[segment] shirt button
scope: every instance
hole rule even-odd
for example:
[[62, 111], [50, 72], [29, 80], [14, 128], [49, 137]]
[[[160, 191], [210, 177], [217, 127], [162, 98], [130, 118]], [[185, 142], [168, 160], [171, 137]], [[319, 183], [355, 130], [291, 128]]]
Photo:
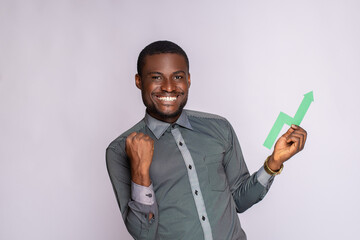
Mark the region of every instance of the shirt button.
[[181, 146], [184, 144], [180, 141], [179, 144]]
[[202, 215], [202, 219], [204, 222], [206, 218], [203, 216]]
[[195, 191], [195, 195], [198, 195], [198, 191], [196, 189]]
[[191, 171], [192, 167], [190, 164], [188, 167]]

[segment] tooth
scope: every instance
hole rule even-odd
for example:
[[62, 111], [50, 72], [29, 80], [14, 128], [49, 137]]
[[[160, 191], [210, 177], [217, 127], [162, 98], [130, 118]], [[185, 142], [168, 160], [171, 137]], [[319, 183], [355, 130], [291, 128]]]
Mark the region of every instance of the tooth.
[[172, 97], [167, 96], [163, 97], [158, 97], [159, 100], [164, 101], [174, 101], [178, 98], [176, 97]]

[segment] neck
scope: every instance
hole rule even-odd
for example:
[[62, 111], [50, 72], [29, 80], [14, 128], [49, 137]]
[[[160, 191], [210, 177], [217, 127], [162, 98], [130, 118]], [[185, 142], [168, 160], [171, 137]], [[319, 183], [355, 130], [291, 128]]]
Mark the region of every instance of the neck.
[[176, 122], [180, 116], [182, 112], [182, 110], [179, 114], [175, 115], [177, 116], [157, 115], [150, 112], [147, 110], [146, 110], [149, 115], [154, 118], [160, 121], [164, 122], [169, 123], [171, 124]]

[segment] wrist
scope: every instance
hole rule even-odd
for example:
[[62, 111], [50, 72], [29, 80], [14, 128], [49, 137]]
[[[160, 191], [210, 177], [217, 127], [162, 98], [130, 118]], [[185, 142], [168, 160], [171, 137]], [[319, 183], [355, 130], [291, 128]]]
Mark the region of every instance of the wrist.
[[280, 170], [283, 164], [283, 163], [277, 160], [275, 160], [273, 154], [268, 158], [267, 163], [268, 167], [273, 171], [275, 172]]
[[269, 164], [270, 160], [272, 157], [272, 155], [265, 160], [264, 164], [264, 168], [267, 173], [273, 176], [278, 175], [282, 172], [283, 168], [283, 164], [282, 162], [278, 168], [278, 163], [272, 159], [272, 165]]
[[149, 173], [148, 172], [146, 173], [140, 174], [136, 173], [132, 173], [132, 178], [131, 178], [133, 182], [139, 185], [145, 186], [147, 187], [151, 185], [151, 182]]

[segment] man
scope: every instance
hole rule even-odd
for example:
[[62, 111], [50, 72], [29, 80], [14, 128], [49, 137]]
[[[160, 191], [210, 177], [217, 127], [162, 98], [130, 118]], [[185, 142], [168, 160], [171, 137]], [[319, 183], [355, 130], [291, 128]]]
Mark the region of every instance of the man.
[[177, 45], [168, 41], [157, 41], [145, 47], [139, 55], [135, 80], [136, 85], [141, 91], [143, 101], [146, 107], [146, 115], [142, 120], [111, 143], [107, 149], [106, 156], [108, 171], [123, 218], [129, 233], [136, 239], [247, 239], [236, 213], [244, 211], [262, 199], [268, 191], [275, 175], [281, 172], [284, 162], [304, 148], [307, 133], [300, 127], [293, 125], [277, 142], [272, 153], [258, 171], [250, 176], [243, 157], [235, 132], [227, 120], [219, 116], [206, 113], [184, 110], [187, 101], [190, 84], [189, 62], [185, 52]]

